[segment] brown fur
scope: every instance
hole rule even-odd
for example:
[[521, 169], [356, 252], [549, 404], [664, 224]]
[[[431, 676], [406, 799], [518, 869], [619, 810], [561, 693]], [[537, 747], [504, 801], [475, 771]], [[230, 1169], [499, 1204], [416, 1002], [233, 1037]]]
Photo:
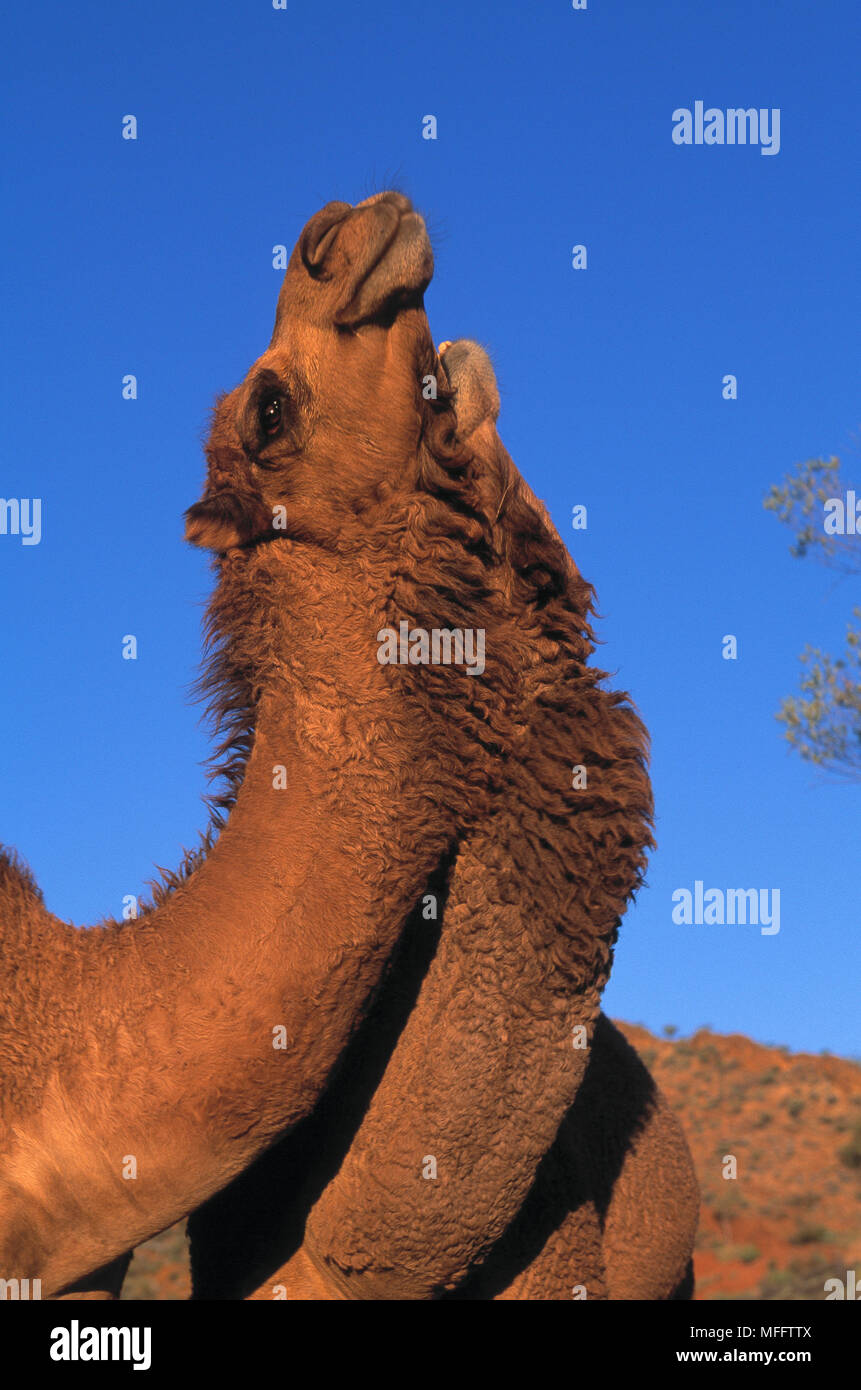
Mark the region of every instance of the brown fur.
[[[535, 914], [533, 970], [552, 1004], [546, 1026], [559, 1026], [567, 990], [594, 1022], [619, 913], [640, 872], [648, 805], [639, 725], [618, 696], [596, 695], [598, 675], [582, 668], [589, 651], [589, 586], [571, 581], [566, 554], [529, 500], [455, 436], [450, 401], [423, 407], [418, 383], [439, 365], [419, 305], [432, 266], [423, 230], [400, 195], [382, 195], [357, 209], [331, 204], [306, 227], [285, 279], [273, 343], [242, 386], [218, 404], [210, 443], [208, 493], [188, 515], [189, 538], [225, 551], [211, 614], [211, 679], [228, 783], [222, 810], [238, 800], [214, 849], [141, 926], [92, 932], [92, 958], [75, 971], [82, 940], [50, 922], [21, 876], [0, 887], [0, 922], [14, 953], [29, 913], [50, 981], [67, 947], [73, 1006], [108, 1023], [104, 1041], [55, 1029], [55, 1053], [36, 1061], [32, 1094], [11, 1092], [17, 1147], [0, 1163], [0, 1250], [57, 1285], [167, 1222], [238, 1170], [274, 1133], [310, 1112], [344, 1046], [409, 910], [440, 864], [438, 890], [444, 892], [446, 856], [459, 844], [449, 902], [485, 912], [478, 933], [509, 917], [506, 893], [491, 907], [470, 861], [496, 848], [495, 882], [509, 884], [516, 829], [481, 839], [481, 827], [526, 789], [533, 735], [522, 723], [527, 705], [542, 729], [572, 716], [600, 776], [579, 807], [583, 837], [617, 869], [598, 885], [583, 861], [570, 873], [563, 862], [565, 799], [553, 778], [570, 765], [570, 753], [540, 754], [535, 849], [547, 856], [575, 909], [563, 925]], [[403, 617], [418, 626], [486, 627], [493, 678], [479, 681], [454, 668], [369, 668], [369, 637]], [[547, 1100], [525, 1158], [515, 1149], [516, 1184], [486, 1228], [475, 1222], [449, 1259], [457, 1279], [507, 1225], [529, 1188], [535, 1163], [553, 1138], [555, 1098]], [[520, 1037], [538, 1076], [548, 1057], [559, 1095], [573, 1078], [523, 1018]], [[121, 1148], [145, 1157], [146, 1178], [130, 1201], [112, 1169]], [[260, 439], [260, 394], [287, 386], [278, 440]], [[439, 1288], [439, 1270], [424, 1266], [428, 1246], [415, 1244], [404, 1272], [410, 1289]], [[271, 1026], [285, 1020], [290, 1036], [288, 1080], [271, 1066]], [[46, 1023], [27, 970], [17, 1024], [36, 1031]], [[632, 834], [614, 837], [601, 822], [633, 793]], [[115, 1010], [137, 990], [148, 1009], [127, 1008], [134, 1048], [123, 1047]], [[601, 743], [603, 705], [630, 752]], [[508, 965], [500, 953], [486, 997], [493, 1008]], [[382, 1204], [383, 1244], [372, 1249], [371, 1274], [393, 1233]], [[274, 762], [288, 767], [289, 790], [272, 792]], [[334, 1086], [295, 1134], [312, 1133]], [[286, 505], [286, 532], [272, 535], [272, 507]], [[448, 1117], [454, 1145], [463, 1116], [457, 1101]], [[231, 935], [243, 915], [250, 916], [239, 953]], [[415, 949], [415, 912], [398, 954]], [[130, 943], [134, 972], [116, 967]], [[153, 1008], [164, 1029], [143, 1031]], [[577, 882], [592, 889], [577, 911]], [[571, 691], [551, 678], [568, 669]], [[57, 1186], [42, 1175], [49, 1154]], [[597, 1264], [591, 1296], [601, 1293]]]
[[[285, 275], [275, 344], [258, 366], [291, 383], [284, 432], [275, 446], [258, 435], [253, 393], [267, 387], [259, 372], [217, 407], [212, 434], [208, 496], [188, 516], [191, 539], [225, 546], [209, 620], [210, 675], [230, 817], [194, 872], [139, 922], [80, 931], [47, 914], [31, 881], [8, 859], [0, 860], [0, 944], [6, 1005], [0, 1025], [0, 1265], [5, 1277], [41, 1277], [46, 1294], [69, 1285], [198, 1205], [312, 1108], [362, 1014], [416, 899], [459, 836], [484, 813], [497, 775], [495, 753], [511, 728], [504, 698], [489, 700], [470, 683], [451, 718], [449, 688], [377, 663], [375, 636], [405, 583], [420, 607], [433, 604], [436, 585], [463, 625], [506, 628], [504, 604], [488, 579], [492, 554], [462, 466], [427, 483], [436, 470], [416, 408], [421, 370], [435, 355], [420, 304], [432, 261], [423, 226], [397, 194], [348, 212], [324, 231], [333, 253], [319, 272], [320, 217], [311, 221]], [[277, 496], [290, 501], [286, 530], [265, 529], [273, 479], [286, 461]], [[406, 581], [416, 554], [436, 546], [442, 559], [432, 572]], [[287, 1026], [288, 1051], [272, 1048], [272, 1029]], [[137, 1179], [121, 1176], [127, 1154], [137, 1159]], [[274, 768], [286, 767], [286, 790], [273, 787]]]
[[[480, 1269], [459, 1296], [475, 1296], [475, 1289], [498, 1287], [497, 1298], [567, 1299], [575, 1282], [594, 1298], [603, 1286], [609, 1299], [661, 1299], [693, 1296], [692, 1252], [698, 1217], [699, 1198], [692, 1158], [680, 1126], [635, 1051], [602, 1013], [595, 1027], [584, 1081], [515, 1223], [492, 1253], [487, 1269]], [[516, 471], [495, 430], [501, 400], [488, 354], [475, 342], [461, 340], [440, 349], [448, 375], [455, 388], [459, 429], [477, 454], [500, 469], [505, 496], [514, 490], [539, 515], [542, 524], [562, 545], [548, 512]], [[531, 1258], [521, 1259], [522, 1272], [512, 1279], [516, 1244], [526, 1232]], [[579, 580], [578, 568], [565, 550], [569, 583]], [[600, 1272], [589, 1284], [588, 1271], [595, 1268], [596, 1238], [600, 1241]], [[560, 1207], [557, 1193], [565, 1191], [568, 1200]], [[541, 1232], [551, 1232], [539, 1250]]]
[[[468, 451], [513, 621], [537, 655], [517, 666], [517, 737], [505, 751], [506, 771], [492, 815], [461, 840], [448, 889], [441, 939], [430, 963], [423, 947], [400, 953], [384, 998], [311, 1124], [267, 1156], [190, 1221], [196, 1296], [238, 1297], [275, 1266], [256, 1296], [428, 1298], [456, 1286], [484, 1257], [518, 1213], [583, 1077], [587, 1054], [571, 1048], [571, 1028], [578, 1022], [594, 1028], [619, 914], [641, 871], [651, 803], [642, 765], [643, 731], [620, 698], [597, 688], [602, 673], [583, 670], [589, 652], [591, 591], [579, 576], [543, 509], [520, 478], [494, 432], [499, 393], [486, 356], [469, 343], [447, 348], [444, 361], [456, 387], [459, 436]], [[607, 1207], [587, 1213], [599, 1177], [595, 1172], [567, 1218], [554, 1262], [545, 1251], [530, 1272], [533, 1285], [558, 1298], [591, 1267], [589, 1297], [607, 1296], [601, 1226]], [[656, 1191], [654, 1238], [671, 1273], [669, 1283], [658, 1260], [654, 1279], [639, 1296], [669, 1297], [689, 1258], [692, 1239], [690, 1161], [683, 1139], [674, 1132], [663, 1156], [680, 1177], [679, 1212]], [[594, 797], [565, 798], [574, 760], [588, 762]], [[639, 1121], [646, 1127], [656, 1103], [640, 1085]], [[421, 1180], [424, 1154], [439, 1158], [439, 1179]], [[599, 1074], [612, 1026], [605, 1022], [592, 1074]], [[623, 1126], [616, 1098], [616, 1139], [635, 1140], [636, 1125]], [[303, 1235], [303, 1213], [318, 1192], [300, 1247], [284, 1265], [284, 1256]], [[608, 1244], [615, 1280], [624, 1288], [624, 1262]], [[432, 929], [420, 921], [413, 930], [427, 938]], [[535, 1188], [548, 1182], [545, 1160]]]

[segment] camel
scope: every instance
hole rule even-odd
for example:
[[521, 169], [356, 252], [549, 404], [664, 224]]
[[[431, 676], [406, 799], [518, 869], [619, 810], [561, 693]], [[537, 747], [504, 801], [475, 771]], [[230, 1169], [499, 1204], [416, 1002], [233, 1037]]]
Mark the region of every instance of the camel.
[[[507, 750], [514, 776], [491, 815], [458, 843], [438, 942], [425, 921], [410, 925], [384, 995], [315, 1115], [189, 1220], [195, 1297], [315, 1298], [568, 1297], [574, 1281], [592, 1297], [678, 1297], [688, 1290], [698, 1203], [692, 1163], [680, 1128], [634, 1052], [597, 1009], [620, 913], [639, 879], [651, 805], [642, 763], [642, 730], [621, 696], [610, 696], [584, 677], [591, 589], [580, 577], [544, 509], [521, 479], [495, 433], [498, 394], [490, 362], [476, 344], [444, 344], [442, 361], [455, 389], [459, 443], [473, 459], [485, 519], [492, 524], [509, 608], [540, 649], [539, 591], [546, 602], [545, 631], [565, 631], [570, 665], [556, 661], [560, 644], [545, 638], [545, 652], [520, 683], [520, 740]], [[561, 759], [545, 756], [561, 723], [598, 783], [596, 827], [590, 834], [565, 805]], [[525, 1213], [548, 1238], [547, 1250], [532, 1250], [521, 1270], [512, 1245]], [[422, 1142], [447, 1168], [446, 1180], [422, 1184]], [[577, 1028], [595, 1039], [587, 1069], [587, 1049], [572, 1054], [571, 1034]], [[565, 702], [563, 689], [579, 682], [587, 703]], [[551, 576], [564, 575], [563, 602], [554, 604]], [[266, 1264], [275, 1271], [250, 1295]], [[543, 564], [538, 584], [523, 579]], [[593, 725], [586, 734], [564, 717]], [[572, 886], [571, 861], [582, 875]]]
[[[439, 617], [506, 637], [504, 605], [487, 584], [487, 546], [481, 522], [461, 505], [467, 486], [447, 487], [421, 434], [415, 404], [421, 370], [436, 360], [421, 305], [433, 262], [423, 223], [402, 196], [385, 194], [357, 206], [331, 205], [308, 224], [286, 270], [271, 349], [255, 374], [216, 406], [210, 449], [210, 492], [187, 516], [189, 539], [219, 549], [218, 581], [209, 616], [209, 687], [220, 732], [219, 757], [227, 787], [214, 809], [223, 818], [192, 872], [138, 921], [79, 930], [48, 913], [29, 871], [10, 853], [0, 857], [0, 940], [5, 1002], [0, 1032], [0, 1270], [6, 1278], [40, 1278], [44, 1295], [97, 1285], [101, 1268], [206, 1200], [313, 1109], [382, 976], [384, 966], [420, 896], [442, 874], [457, 841], [488, 809], [499, 743], [511, 735], [505, 702], [470, 684], [453, 719], [445, 681], [415, 681], [415, 671], [378, 663], [374, 635], [409, 592], [432, 612], [435, 584], [443, 596]], [[278, 503], [287, 502], [286, 520], [272, 511], [273, 447], [291, 455], [289, 483], [279, 478]], [[446, 559], [423, 579], [416, 555], [436, 548]]]
[[[389, 620], [399, 613], [467, 626], [470, 618], [495, 636], [499, 681], [477, 697], [460, 672], [394, 671], [382, 705], [394, 728], [396, 715], [414, 732], [420, 725], [443, 764], [447, 755], [469, 789], [469, 798], [422, 747], [406, 806], [438, 816], [436, 858], [425, 861], [423, 886], [445, 885], [447, 860], [456, 841], [460, 868], [469, 861], [470, 835], [488, 814], [487, 787], [499, 796], [499, 749], [515, 743], [519, 728], [508, 698], [520, 665], [534, 665], [535, 633], [510, 620], [511, 589], [490, 574], [496, 563], [493, 521], [487, 507], [487, 478], [437, 429], [434, 449], [434, 424], [446, 426], [445, 398], [437, 418], [416, 417], [417, 384], [438, 366], [419, 307], [423, 276], [429, 277], [429, 254], [408, 205], [396, 195], [381, 195], [356, 209], [332, 204], [306, 227], [285, 279], [272, 345], [244, 385], [218, 405], [209, 451], [210, 475], [207, 497], [189, 512], [189, 538], [223, 553], [210, 630], [217, 645], [211, 674], [225, 735], [223, 748], [229, 782], [227, 806], [236, 795], [236, 804], [216, 845], [193, 874], [150, 917], [150, 945], [171, 921], [170, 908], [184, 903], [187, 924], [195, 911], [205, 923], [223, 883], [235, 890], [243, 833], [272, 872], [285, 846], [291, 854], [297, 838], [280, 840], [281, 822], [255, 820], [248, 810], [268, 787], [264, 776], [251, 781], [263, 733], [279, 730], [267, 740], [273, 752], [281, 738], [295, 755], [295, 741], [318, 756], [290, 761], [288, 784], [310, 764], [317, 777], [317, 796], [325, 803], [325, 780], [320, 770], [327, 757], [352, 792], [350, 773], [367, 778], [370, 769], [346, 755], [341, 699], [351, 700], [351, 682], [339, 680], [324, 680], [322, 659], [308, 666], [306, 650], [339, 630], [323, 621], [334, 605], [352, 658], [364, 659], [368, 648], [359, 641], [360, 622], [344, 622], [343, 585], [356, 583], [368, 609]], [[328, 1052], [320, 1069], [311, 1058], [312, 1083], [265, 1101], [266, 1117], [273, 1122], [280, 1103], [289, 1114], [283, 1128], [308, 1129], [296, 1120], [310, 1111], [334, 1065]], [[270, 1069], [262, 1080], [258, 1089], [231, 1095], [247, 1123], [248, 1153], [261, 1145], [261, 1099], [267, 1086], [285, 1087]], [[127, 1242], [115, 1238], [124, 1214], [118, 1211], [114, 1241], [101, 1229], [99, 1253], [110, 1255], [142, 1236], [141, 1210], [125, 1211]], [[374, 981], [349, 997], [342, 987], [331, 1004], [340, 1027], [352, 1006], [354, 1026]], [[189, 1087], [214, 1088], [218, 1083], [210, 1050], [207, 1069], [185, 1052]], [[515, 544], [533, 546], [522, 567], [550, 559], [535, 542], [533, 517]], [[198, 1184], [204, 1196], [213, 1170], [212, 1156], [200, 1144], [191, 1161], [199, 1163]], [[377, 789], [402, 795], [409, 780], [401, 766], [400, 777], [388, 784], [371, 759]], [[34, 913], [35, 890], [25, 875], [10, 871], [16, 887]], [[163, 1226], [176, 1214], [176, 1173], [171, 1191], [156, 1193], [163, 1213], [175, 1201]], [[20, 1182], [13, 1189], [12, 1217], [33, 1199]], [[379, 440], [382, 421], [389, 430], [393, 414], [395, 438], [410, 448], [390, 448]], [[234, 1017], [241, 1018], [244, 981], [232, 974]], [[532, 597], [546, 598], [552, 586], [540, 574], [537, 581], [529, 575]], [[82, 1238], [73, 1232], [64, 1252], [68, 1269], [78, 1257], [73, 1248]], [[282, 508], [286, 519], [286, 535], [273, 535], [272, 517]], [[300, 610], [303, 581], [311, 601], [313, 620]], [[607, 943], [598, 932], [598, 971], [606, 963]], [[386, 839], [374, 840], [378, 823], [371, 816], [367, 826], [379, 854]], [[353, 816], [351, 846], [366, 852]], [[216, 1103], [206, 1114], [215, 1129], [223, 1118]], [[378, 753], [379, 726], [374, 722], [367, 743]], [[265, 892], [263, 910], [278, 919], [278, 891], [270, 908]], [[300, 1028], [302, 1061], [314, 1044]], [[155, 1198], [150, 1187], [147, 1220], [156, 1219]], [[402, 828], [403, 803], [387, 826]], [[218, 855], [225, 841], [234, 848], [234, 859]], [[278, 698], [288, 706], [288, 718], [279, 723]], [[283, 986], [292, 1005], [296, 996], [285, 973]], [[482, 1250], [492, 1245], [493, 1232], [477, 1239]], [[200, 879], [208, 874], [209, 897], [200, 893]], [[281, 944], [270, 931], [266, 942], [280, 953]], [[258, 840], [268, 833], [268, 862]], [[381, 972], [379, 953], [366, 972]], [[361, 682], [359, 706], [371, 703]], [[283, 873], [275, 873], [275, 890], [285, 887]], [[356, 620], [362, 600], [345, 611]], [[237, 1065], [227, 1083], [236, 1087], [240, 1071]], [[153, 1171], [159, 1172], [156, 1146], [151, 1153]], [[516, 1280], [502, 1296], [518, 1296]], [[250, 906], [253, 876], [244, 882]], [[292, 542], [289, 565], [284, 564], [286, 542]], [[224, 1164], [209, 1190], [223, 1182]], [[40, 923], [42, 938], [57, 929]], [[379, 889], [388, 886], [384, 873], [375, 880]], [[459, 882], [455, 873], [449, 886], [449, 899]], [[279, 953], [277, 976], [281, 979], [284, 961]], [[380, 866], [371, 864], [365, 886]], [[410, 716], [420, 709], [422, 717], [413, 725]], [[301, 277], [311, 278], [313, 297]], [[224, 947], [224, 961], [237, 964]], [[284, 694], [291, 680], [299, 689]], [[533, 1176], [526, 1170], [525, 1193]], [[368, 380], [380, 389], [368, 393]], [[542, 1159], [539, 1180], [548, 1167]]]

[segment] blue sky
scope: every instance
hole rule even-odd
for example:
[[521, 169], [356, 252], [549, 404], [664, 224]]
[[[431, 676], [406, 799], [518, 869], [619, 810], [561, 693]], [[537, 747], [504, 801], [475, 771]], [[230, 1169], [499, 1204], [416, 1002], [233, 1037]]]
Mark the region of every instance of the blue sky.
[[[280, 279], [270, 257], [328, 199], [357, 200], [395, 180], [426, 214], [436, 249], [436, 276], [425, 301], [436, 339], [475, 336], [492, 350], [502, 390], [501, 433], [515, 461], [549, 509], [599, 598], [602, 661], [632, 693], [652, 733], [658, 843], [646, 889], [624, 923], [605, 1006], [616, 1016], [688, 1032], [703, 1024], [796, 1048], [858, 1054], [860, 789], [821, 780], [786, 749], [773, 713], [798, 682], [798, 654], [807, 641], [838, 650], [858, 586], [788, 555], [789, 534], [761, 504], [768, 487], [801, 459], [838, 453], [861, 486], [858, 230], [861, 220], [855, 3], [600, 3], [472, 3], [441, 8], [385, 3], [181, 3], [71, 6], [50, 2], [5, 18], [3, 183], [11, 210], [3, 268], [5, 437], [0, 496], [42, 498], [42, 543], [0, 535], [0, 836], [29, 860], [53, 911], [79, 923], [117, 912], [159, 864], [173, 865], [201, 826], [207, 737], [186, 694], [199, 660], [201, 609], [211, 583], [205, 556], [182, 544], [181, 512], [198, 496], [203, 470], [201, 440], [214, 394], [235, 384], [269, 340]], [[671, 894], [701, 879], [707, 887], [780, 889], [782, 930], [673, 924]], [[781, 150], [673, 144], [672, 111], [705, 106], [781, 109]], [[123, 634], [138, 636], [139, 660], [121, 660]], [[139, 400], [122, 401], [124, 373], [138, 375]], [[588, 531], [569, 526], [576, 503], [588, 505]], [[588, 246], [588, 270], [571, 269], [571, 247]], [[721, 659], [725, 633], [738, 636], [739, 660]], [[738, 400], [721, 399], [724, 374], [738, 376]], [[120, 138], [125, 114], [138, 117], [138, 141]], [[422, 140], [422, 116], [437, 116], [438, 140]]]

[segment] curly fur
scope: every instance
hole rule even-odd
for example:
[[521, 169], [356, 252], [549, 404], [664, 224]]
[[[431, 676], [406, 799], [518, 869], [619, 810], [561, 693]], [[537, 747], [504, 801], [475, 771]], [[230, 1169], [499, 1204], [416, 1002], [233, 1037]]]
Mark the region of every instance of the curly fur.
[[[442, 387], [436, 400], [422, 403], [420, 487], [409, 528], [411, 566], [395, 590], [392, 622], [406, 615], [414, 626], [463, 625], [458, 593], [466, 581], [472, 598], [495, 595], [504, 602], [482, 691], [485, 711], [507, 708], [507, 730], [495, 719], [497, 764], [491, 814], [461, 838], [450, 877], [440, 943], [407, 1013], [402, 998], [411, 987], [410, 951], [393, 967], [388, 993], [318, 1111], [316, 1125], [287, 1141], [190, 1221], [196, 1297], [240, 1296], [300, 1238], [302, 1210], [318, 1195], [304, 1230], [303, 1261], [269, 1276], [261, 1297], [280, 1284], [293, 1296], [432, 1297], [455, 1285], [486, 1256], [516, 1215], [582, 1081], [587, 1054], [572, 1052], [571, 1029], [578, 1022], [594, 1031], [621, 911], [643, 876], [652, 800], [644, 770], [645, 734], [625, 696], [600, 689], [603, 673], [584, 666], [592, 650], [592, 593], [503, 449], [470, 447], [450, 416], [453, 392]], [[546, 1257], [538, 1279], [554, 1298], [592, 1258], [591, 1297], [606, 1296], [600, 1218], [581, 1202], [574, 1219], [582, 1228], [549, 1280]], [[436, 672], [409, 672], [417, 698], [444, 683], [451, 717], [467, 727], [476, 683], [449, 668]], [[589, 793], [571, 791], [571, 763], [589, 766]], [[423, 1154], [439, 1159], [439, 1179], [422, 1182]], [[295, 1195], [275, 1223], [271, 1215], [287, 1191]], [[419, 373], [440, 375], [438, 362], [426, 357]], [[475, 429], [487, 407], [480, 393]], [[591, 1229], [592, 1256], [583, 1241]]]
[[[316, 285], [294, 255], [279, 323], [293, 338], [286, 371], [302, 356], [306, 381], [293, 381], [291, 428], [304, 437], [289, 478], [290, 531], [258, 536], [270, 499], [238, 476], [267, 478], [267, 443], [250, 439], [257, 405], [239, 391], [216, 407], [208, 495], [188, 513], [191, 538], [225, 545], [209, 621], [210, 673], [226, 786], [216, 817], [234, 803], [222, 829], [198, 850], [143, 920], [80, 931], [47, 914], [25, 873], [4, 857], [0, 874], [0, 948], [8, 987], [0, 1033], [0, 1268], [41, 1279], [46, 1293], [83, 1276], [199, 1204], [279, 1134], [308, 1115], [363, 1013], [420, 892], [459, 835], [486, 813], [507, 718], [504, 699], [487, 704], [471, 690], [460, 718], [413, 686], [410, 673], [377, 664], [374, 638], [411, 563], [413, 525], [451, 548], [451, 574], [466, 519], [448, 519], [437, 497], [415, 505], [421, 453], [416, 435], [417, 366], [428, 349], [426, 320], [417, 305], [429, 266], [423, 227], [405, 203], [394, 198], [348, 217], [335, 243], [336, 273]], [[466, 544], [457, 609], [472, 626], [491, 624], [505, 607], [481, 579], [481, 562]], [[350, 290], [369, 226], [377, 218], [388, 227], [381, 260]], [[362, 320], [345, 338], [331, 331], [334, 307]], [[287, 1054], [272, 1047], [273, 1026], [287, 1027]], [[139, 1161], [138, 1182], [122, 1178], [127, 1154]], [[275, 766], [287, 768], [286, 788], [274, 785]]]
[[[504, 578], [510, 641], [520, 653], [510, 689], [516, 697], [519, 732], [500, 753], [500, 786], [491, 815], [460, 841], [449, 887], [441, 940], [412, 1013], [341, 1168], [308, 1216], [305, 1249], [351, 1297], [429, 1297], [456, 1285], [490, 1249], [516, 1215], [583, 1079], [587, 1052], [572, 1049], [572, 1028], [580, 1023], [592, 1037], [621, 914], [643, 875], [652, 799], [644, 769], [645, 732], [623, 695], [602, 690], [603, 672], [584, 666], [591, 649], [591, 588], [568, 572], [560, 542], [543, 527], [504, 451], [472, 460], [484, 525]], [[572, 790], [571, 764], [587, 765], [589, 790]], [[513, 678], [489, 663], [485, 683], [492, 688]], [[430, 1181], [420, 1176], [425, 1155], [435, 1157], [438, 1175]], [[433, 569], [437, 550], [426, 547], [423, 561]], [[423, 576], [422, 554], [416, 553], [416, 572]]]
[[[1, 1054], [12, 1081], [0, 1108], [12, 1146], [0, 1147], [0, 1256], [53, 1287], [79, 1276], [204, 1199], [287, 1127], [306, 1199], [286, 1213], [300, 1241], [303, 1213], [335, 1173], [308, 1225], [309, 1250], [335, 1281], [357, 1275], [372, 1296], [430, 1296], [477, 1270], [526, 1197], [584, 1072], [568, 1046], [572, 1021], [595, 1023], [621, 911], [642, 875], [650, 809], [642, 727], [622, 695], [608, 693], [591, 667], [590, 593], [503, 454], [488, 456], [457, 435], [454, 410], [420, 305], [432, 264], [423, 228], [401, 195], [382, 195], [357, 208], [332, 204], [308, 224], [285, 277], [272, 344], [243, 384], [215, 406], [206, 494], [188, 513], [188, 537], [219, 550], [204, 683], [219, 730], [212, 828], [175, 877], [168, 876], [143, 923], [79, 933], [48, 917], [26, 872], [0, 859], [0, 929], [19, 971]], [[488, 668], [480, 681], [456, 667], [381, 667], [373, 660], [375, 631], [406, 618], [412, 626], [485, 628]], [[432, 1121], [443, 1138], [452, 1216], [430, 1204], [424, 1236], [404, 1245], [399, 1222], [413, 1219], [417, 1181], [413, 1149]], [[343, 1218], [371, 1189], [350, 1175], [389, 1163], [392, 1185], [358, 1225]], [[436, 957], [414, 906], [430, 884], [448, 904]], [[284, 426], [275, 444], [256, 433], [261, 393], [285, 387]], [[127, 1150], [146, 1156], [133, 1204], [113, 1165]], [[448, 1018], [437, 1081], [427, 1063], [439, 1008]], [[330, 1104], [345, 1084], [353, 1103], [351, 1124], [333, 1124]], [[271, 1047], [271, 1024], [288, 1021], [288, 1072]], [[47, 1027], [47, 993], [60, 976], [66, 991], [59, 1019]], [[590, 766], [589, 794], [570, 792], [571, 762]], [[376, 1069], [358, 1066], [348, 1040], [358, 1027]], [[420, 384], [430, 369], [442, 379], [437, 402], [424, 403]], [[39, 1040], [19, 1087], [15, 1048]], [[272, 534], [272, 503], [286, 503], [288, 534]], [[288, 766], [288, 790], [273, 791], [271, 768]], [[409, 1096], [389, 1085], [398, 1070], [417, 1084]], [[386, 959], [400, 937], [394, 963], [379, 989]], [[347, 1162], [325, 1167], [346, 1143]], [[246, 1174], [253, 1194], [261, 1167]]]

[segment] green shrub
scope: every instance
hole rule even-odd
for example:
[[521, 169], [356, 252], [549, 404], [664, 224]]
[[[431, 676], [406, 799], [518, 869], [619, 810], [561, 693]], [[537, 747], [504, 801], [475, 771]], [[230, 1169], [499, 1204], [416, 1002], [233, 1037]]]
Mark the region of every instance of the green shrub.
[[826, 1227], [816, 1223], [801, 1223], [788, 1238], [790, 1243], [795, 1245], [814, 1244], [822, 1243], [828, 1239], [828, 1232]]

